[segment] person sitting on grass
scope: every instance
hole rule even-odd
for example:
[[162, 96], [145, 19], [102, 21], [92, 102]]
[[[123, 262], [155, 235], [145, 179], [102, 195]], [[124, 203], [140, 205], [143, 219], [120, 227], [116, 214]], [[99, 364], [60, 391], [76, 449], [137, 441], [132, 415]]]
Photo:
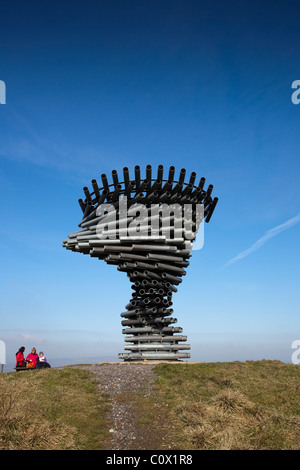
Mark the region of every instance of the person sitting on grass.
[[43, 362], [47, 363], [47, 360], [43, 352], [40, 352], [39, 355], [39, 362]]
[[46, 357], [45, 357], [43, 352], [40, 352], [39, 355], [36, 365], [36, 369], [46, 368], [50, 368], [51, 367], [48, 363]]
[[26, 361], [28, 362], [27, 367], [34, 368], [36, 367], [37, 360], [39, 356], [38, 355], [36, 351], [36, 348], [33, 347], [30, 354], [26, 357]]
[[21, 346], [16, 354], [16, 367], [25, 367], [24, 354], [25, 348], [23, 345], [22, 348]]

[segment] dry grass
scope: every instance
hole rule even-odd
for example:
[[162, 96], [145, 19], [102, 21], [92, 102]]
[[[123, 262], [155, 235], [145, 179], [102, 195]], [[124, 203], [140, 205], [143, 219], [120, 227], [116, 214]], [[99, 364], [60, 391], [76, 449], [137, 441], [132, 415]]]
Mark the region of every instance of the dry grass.
[[88, 449], [100, 449], [106, 438], [105, 427], [106, 397], [99, 397], [96, 385], [85, 370], [71, 369], [32, 371], [0, 375], [0, 450], [21, 450]]
[[178, 431], [178, 449], [209, 449], [222, 450], [237, 449], [241, 450], [270, 449], [300, 449], [300, 405], [299, 401], [300, 381], [300, 367], [275, 361], [244, 362], [185, 365], [162, 365], [155, 367], [158, 374], [157, 387], [163, 390], [164, 402], [171, 410], [171, 420], [176, 423]]
[[[154, 393], [150, 395], [141, 393], [129, 395], [138, 408], [136, 430], [144, 436], [144, 448], [153, 448], [153, 441], [164, 449], [212, 449], [217, 450], [300, 449], [300, 366], [282, 363], [278, 361], [243, 362], [199, 364], [164, 364], [156, 366], [157, 379]], [[0, 375], [0, 449], [44, 449], [96, 449], [109, 448], [109, 425], [106, 421], [108, 404], [107, 396], [101, 395], [93, 378], [85, 369], [63, 368]]]

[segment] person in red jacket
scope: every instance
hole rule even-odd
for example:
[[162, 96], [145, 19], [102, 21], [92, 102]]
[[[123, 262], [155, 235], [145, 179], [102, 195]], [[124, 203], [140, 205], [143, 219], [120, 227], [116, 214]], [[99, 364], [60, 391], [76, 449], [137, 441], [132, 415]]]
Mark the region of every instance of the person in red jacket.
[[23, 345], [22, 348], [21, 346], [16, 354], [16, 367], [21, 367], [25, 365], [24, 362], [24, 354], [25, 348]]
[[31, 353], [26, 357], [26, 361], [30, 364], [32, 364], [32, 367], [35, 368], [36, 366], [37, 360], [39, 356], [38, 355], [36, 351], [36, 348], [32, 348]]

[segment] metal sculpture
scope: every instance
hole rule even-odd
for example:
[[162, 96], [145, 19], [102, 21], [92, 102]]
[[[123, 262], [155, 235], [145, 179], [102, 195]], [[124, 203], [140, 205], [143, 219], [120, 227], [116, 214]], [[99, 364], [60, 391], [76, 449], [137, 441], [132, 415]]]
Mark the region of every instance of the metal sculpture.
[[171, 326], [178, 320], [169, 316], [173, 313], [172, 304], [172, 297], [186, 272], [193, 245], [201, 220], [209, 221], [218, 201], [217, 196], [212, 200], [211, 193], [214, 186], [210, 184], [204, 191], [205, 177], [201, 178], [199, 184], [195, 185], [196, 173], [192, 172], [188, 181], [185, 183], [186, 171], [183, 167], [180, 171], [179, 179], [175, 181], [175, 166], [170, 166], [167, 179], [163, 178], [163, 165], [158, 166], [157, 175], [153, 178], [152, 165], [146, 165], [146, 178], [141, 177], [140, 166], [135, 166], [134, 179], [130, 179], [128, 167], [123, 168], [123, 177], [121, 182], [116, 170], [112, 171], [113, 184], [109, 184], [105, 174], [101, 174], [102, 186], [100, 187], [95, 179], [92, 180], [92, 193], [87, 187], [83, 188], [85, 199], [78, 200], [84, 216], [79, 225], [80, 229], [70, 234], [63, 244], [66, 249], [82, 253], [105, 260], [109, 264], [117, 265], [118, 270], [126, 273], [132, 283], [132, 298], [126, 306], [126, 311], [121, 313], [126, 352], [119, 354], [119, 358], [126, 361], [139, 360], [177, 360], [190, 357], [190, 353], [182, 351], [190, 350], [190, 345], [184, 343], [188, 337], [181, 335], [183, 328]]

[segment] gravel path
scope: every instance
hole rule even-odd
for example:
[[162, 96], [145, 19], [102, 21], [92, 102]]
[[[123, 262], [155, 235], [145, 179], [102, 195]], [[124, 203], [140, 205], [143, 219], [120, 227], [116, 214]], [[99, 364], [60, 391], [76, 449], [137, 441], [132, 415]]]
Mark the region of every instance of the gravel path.
[[[89, 365], [79, 366], [92, 372], [99, 384], [98, 386], [101, 393], [108, 393], [110, 397], [110, 431], [111, 435], [110, 450], [156, 449], [155, 450], [172, 448], [172, 441], [170, 429], [165, 421], [161, 410], [160, 397], [153, 390], [153, 384], [155, 377], [152, 364], [142, 363], [105, 363], [100, 365]], [[153, 416], [146, 425], [139, 423], [140, 411], [133, 398], [136, 392], [141, 393], [144, 397], [153, 399]]]

